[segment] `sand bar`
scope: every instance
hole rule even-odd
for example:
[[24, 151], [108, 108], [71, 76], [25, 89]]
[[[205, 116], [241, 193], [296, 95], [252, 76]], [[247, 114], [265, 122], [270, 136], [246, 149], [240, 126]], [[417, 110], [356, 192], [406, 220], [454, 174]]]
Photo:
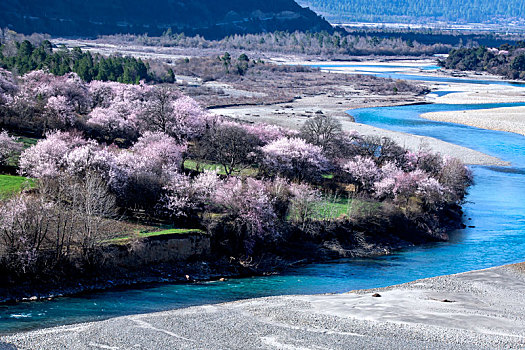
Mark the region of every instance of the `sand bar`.
[[510, 107], [478, 110], [424, 113], [421, 117], [432, 120], [455, 123], [472, 126], [485, 129], [509, 132], [520, 134], [525, 136], [525, 106], [519, 107]]

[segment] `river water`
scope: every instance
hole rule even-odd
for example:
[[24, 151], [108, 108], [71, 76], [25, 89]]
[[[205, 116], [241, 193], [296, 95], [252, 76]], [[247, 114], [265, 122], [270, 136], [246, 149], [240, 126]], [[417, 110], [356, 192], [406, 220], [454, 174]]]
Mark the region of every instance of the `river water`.
[[416, 279], [491, 267], [525, 260], [525, 137], [519, 135], [421, 119], [419, 115], [426, 112], [500, 107], [505, 105], [453, 105], [433, 104], [424, 105], [361, 109], [351, 111], [357, 122], [369, 124], [382, 128], [428, 136], [459, 144], [498, 157], [511, 163], [511, 167], [473, 167], [476, 183], [471, 189], [465, 205], [465, 224], [471, 227], [451, 233], [451, 241], [443, 243], [434, 243], [403, 250], [391, 255], [377, 258], [340, 260], [336, 262], [309, 265], [288, 271], [282, 275], [236, 279], [223, 282], [210, 282], [182, 285], [167, 284], [128, 290], [115, 290], [41, 302], [20, 303], [15, 305], [0, 305], [0, 334], [66, 324], [98, 320], [122, 315], [153, 312], [183, 307], [274, 295], [295, 294], [337, 293], [357, 289], [382, 287], [412, 281]]

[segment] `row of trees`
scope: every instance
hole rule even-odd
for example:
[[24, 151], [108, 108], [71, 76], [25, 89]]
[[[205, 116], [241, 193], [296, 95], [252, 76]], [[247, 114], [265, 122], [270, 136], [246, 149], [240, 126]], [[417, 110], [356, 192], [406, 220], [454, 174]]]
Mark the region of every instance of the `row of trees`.
[[456, 69], [464, 71], [484, 71], [498, 75], [502, 75], [511, 79], [525, 79], [525, 42], [520, 41], [514, 45], [505, 44], [497, 48], [488, 48], [483, 46], [476, 48], [467, 49], [467, 48], [452, 50], [449, 55], [445, 60], [439, 62], [441, 66], [450, 69]]
[[166, 33], [160, 37], [150, 37], [146, 35], [137, 36], [129, 35], [116, 35], [102, 38], [105, 42], [120, 43], [128, 43], [132, 42], [141, 45], [207, 49], [209, 48], [232, 51], [237, 50], [255, 52], [270, 52], [328, 56], [361, 55], [429, 55], [448, 52], [453, 46], [449, 44], [434, 43], [430, 44], [421, 44], [416, 40], [404, 39], [399, 35], [382, 36], [362, 34], [349, 34], [339, 31], [334, 33], [322, 32], [317, 33], [303, 32], [287, 32], [283, 31], [259, 34], [231, 35], [219, 40], [208, 40], [200, 36], [187, 36], [182, 33], [178, 34]]

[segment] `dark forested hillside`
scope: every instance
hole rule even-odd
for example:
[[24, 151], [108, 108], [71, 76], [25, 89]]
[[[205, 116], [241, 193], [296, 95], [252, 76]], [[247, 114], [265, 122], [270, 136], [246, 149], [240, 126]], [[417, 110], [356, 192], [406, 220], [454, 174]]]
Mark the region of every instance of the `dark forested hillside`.
[[324, 15], [329, 21], [338, 22], [377, 22], [424, 23], [428, 21], [439, 21], [461, 23], [502, 23], [525, 18], [525, 1], [521, 0], [297, 0], [301, 5], [308, 6], [318, 13]]
[[0, 27], [7, 27], [21, 33], [29, 33], [38, 32], [64, 36], [93, 36], [105, 34], [126, 33], [158, 35], [170, 28], [174, 32], [184, 32], [188, 34], [200, 34], [210, 38], [217, 38], [236, 33], [253, 33], [280, 30], [305, 30], [313, 31], [332, 30], [331, 26], [313, 12], [300, 6], [293, 0], [220, 0], [93, 0], [89, 1], [77, 0], [1, 0], [0, 5]]

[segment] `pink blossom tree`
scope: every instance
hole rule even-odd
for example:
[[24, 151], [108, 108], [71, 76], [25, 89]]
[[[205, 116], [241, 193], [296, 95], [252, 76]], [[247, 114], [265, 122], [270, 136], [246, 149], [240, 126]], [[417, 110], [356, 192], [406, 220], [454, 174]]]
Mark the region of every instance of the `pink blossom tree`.
[[322, 174], [330, 169], [330, 164], [328, 160], [324, 155], [320, 147], [309, 144], [302, 139], [293, 137], [289, 138], [283, 137], [267, 145], [262, 148], [263, 156], [263, 165], [265, 169], [271, 173], [276, 173], [295, 180], [309, 179], [308, 180], [319, 178]]
[[78, 116], [88, 113], [91, 107], [91, 102], [89, 92], [86, 84], [77, 75], [73, 73], [62, 76], [55, 76], [40, 70], [28, 73], [21, 78], [20, 90], [13, 100], [12, 109], [18, 117], [17, 125], [26, 123], [33, 128], [36, 126], [42, 130], [42, 134], [45, 135], [48, 129], [61, 128], [68, 126], [75, 125], [79, 120]]
[[70, 175], [73, 175], [77, 177], [85, 177], [89, 173], [95, 173], [100, 177], [109, 182], [111, 172], [116, 170], [116, 152], [111, 151], [108, 147], [103, 147], [92, 140], [88, 140], [85, 144], [81, 144], [69, 150], [62, 160], [62, 166], [61, 170]]
[[173, 172], [167, 185], [164, 187], [165, 193], [162, 199], [162, 211], [175, 218], [186, 217], [196, 217], [212, 204], [212, 199], [218, 186], [222, 183], [220, 179], [216, 173], [211, 171], [205, 171], [193, 179], [184, 174]]
[[172, 172], [180, 169], [183, 157], [183, 153], [186, 152], [187, 146], [179, 144], [175, 139], [162, 132], [145, 132], [134, 145], [131, 150], [135, 156], [136, 167], [141, 168], [147, 171], [155, 173], [159, 175], [164, 171], [168, 171]]
[[41, 70], [38, 70], [27, 73], [21, 79], [22, 84], [21, 85], [20, 93], [21, 97], [28, 101], [32, 101], [33, 103], [39, 100], [46, 100], [51, 96], [55, 95], [55, 89], [56, 85], [54, 83], [55, 76], [52, 75]]
[[63, 76], [55, 76], [38, 69], [27, 74], [22, 77], [21, 97], [26, 101], [30, 101], [34, 104], [42, 101], [47, 102], [47, 99], [53, 96], [63, 96], [67, 101], [74, 108], [76, 113], [87, 113], [91, 104], [88, 87], [75, 73], [70, 73]]
[[113, 103], [124, 102], [130, 104], [140, 104], [149, 98], [150, 91], [153, 90], [151, 86], [143, 84], [135, 85], [124, 84], [115, 82], [103, 82], [94, 80], [87, 85], [88, 89], [92, 108], [100, 107], [101, 108], [109, 108]]
[[178, 140], [180, 142], [184, 142], [184, 140], [191, 140], [200, 137], [205, 132], [208, 118], [207, 112], [198, 105], [196, 101], [187, 96], [183, 96], [172, 102], [173, 112], [172, 117], [167, 126], [167, 133]]
[[415, 195], [418, 188], [419, 183], [429, 178], [425, 173], [420, 170], [416, 170], [409, 172], [403, 172], [396, 176], [395, 181], [395, 185], [391, 192], [393, 192], [395, 201], [399, 203], [408, 203], [408, 200]]
[[96, 80], [92, 80], [88, 85], [88, 89], [92, 104], [91, 107], [93, 109], [98, 107], [103, 108], [108, 108], [113, 101], [117, 95], [117, 91], [120, 87], [120, 84], [115, 82], [105, 82]]
[[180, 143], [200, 137], [205, 131], [210, 117], [204, 109], [198, 105], [196, 101], [189, 97], [180, 95], [177, 91], [165, 88], [157, 88], [149, 94], [150, 99], [145, 102], [144, 108], [140, 116], [142, 130], [157, 131], [163, 132], [173, 137]]
[[375, 182], [381, 178], [381, 172], [374, 160], [368, 157], [356, 156], [355, 158], [347, 162], [343, 165], [343, 169], [349, 177], [351, 181], [355, 184], [357, 188], [357, 192], [362, 191], [371, 192], [373, 188]]
[[87, 84], [75, 73], [69, 73], [63, 76], [54, 77], [53, 83], [55, 89], [54, 96], [64, 96], [67, 103], [73, 107], [75, 112], [79, 114], [86, 114], [91, 108], [91, 104], [92, 104]]
[[59, 132], [49, 133], [46, 139], [40, 141], [35, 145], [25, 150], [22, 154], [20, 158], [19, 166], [21, 174], [36, 178], [49, 177], [53, 177], [58, 175], [60, 171], [64, 169], [65, 159], [69, 152], [75, 148], [88, 144], [88, 141], [84, 139], [78, 134], [67, 132]]
[[75, 108], [65, 96], [60, 95], [58, 96], [53, 96], [48, 99], [45, 108], [45, 113], [48, 121], [57, 126], [61, 127], [74, 125], [76, 119]]
[[122, 137], [126, 138], [129, 137], [134, 137], [138, 132], [136, 116], [136, 110], [134, 110], [132, 105], [129, 105], [124, 102], [117, 103], [113, 103], [110, 107], [106, 108], [98, 107], [92, 110], [88, 117], [87, 125], [88, 125], [99, 131], [101, 134], [106, 136], [111, 139]]
[[115, 158], [115, 163], [109, 174], [111, 188], [118, 195], [122, 205], [140, 207], [146, 209], [153, 209], [162, 197], [164, 191], [163, 189], [177, 171], [181, 168], [182, 156], [186, 149], [186, 145], [181, 145], [168, 135], [158, 132], [146, 132], [135, 144], [131, 149], [119, 151]]
[[426, 209], [433, 210], [439, 209], [441, 206], [447, 202], [447, 196], [448, 189], [441, 184], [436, 179], [431, 177], [427, 177], [419, 181], [418, 186], [416, 191], [416, 195], [422, 200], [424, 205]]
[[0, 67], [0, 107], [6, 105], [12, 101], [14, 94], [18, 91], [18, 87], [14, 80], [12, 73]]
[[274, 209], [274, 204], [267, 185], [264, 181], [251, 178], [244, 180], [234, 177], [230, 177], [219, 186], [216, 191], [213, 200], [215, 205], [228, 215], [238, 236], [246, 251], [249, 254], [253, 252], [258, 241], [264, 240], [267, 244], [279, 236], [277, 224], [277, 216]]

